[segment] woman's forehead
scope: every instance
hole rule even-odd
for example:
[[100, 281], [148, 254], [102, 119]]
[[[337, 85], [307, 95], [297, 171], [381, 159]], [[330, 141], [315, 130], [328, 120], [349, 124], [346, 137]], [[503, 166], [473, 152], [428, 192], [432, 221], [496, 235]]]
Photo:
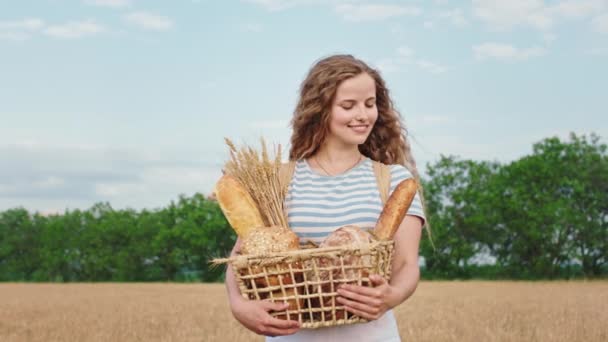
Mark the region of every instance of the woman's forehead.
[[366, 98], [375, 96], [375, 82], [373, 78], [366, 73], [363, 73], [348, 79], [344, 80], [338, 87], [336, 94], [336, 100], [352, 98], [357, 98], [364, 97]]

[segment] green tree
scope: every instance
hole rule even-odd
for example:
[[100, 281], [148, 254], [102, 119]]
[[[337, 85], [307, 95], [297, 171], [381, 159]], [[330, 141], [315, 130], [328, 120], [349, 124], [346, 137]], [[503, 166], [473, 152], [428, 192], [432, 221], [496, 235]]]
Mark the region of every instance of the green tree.
[[438, 162], [428, 166], [427, 170], [430, 180], [424, 182], [427, 208], [433, 236], [434, 246], [431, 245], [429, 240], [423, 240], [421, 250], [426, 262], [426, 266], [429, 272], [444, 277], [467, 277], [471, 276], [468, 270], [469, 263], [472, 257], [482, 252], [488, 253], [486, 246], [492, 247], [493, 228], [487, 221], [492, 212], [487, 203], [487, 187], [500, 166], [496, 163], [482, 162], [477, 162], [469, 160], [459, 160], [455, 157], [442, 156]]
[[40, 237], [40, 232], [43, 228], [45, 223], [45, 217], [38, 215], [30, 215], [26, 209], [22, 208], [16, 208], [0, 213], [0, 280], [20, 281], [24, 281], [32, 279], [36, 271], [38, 271], [41, 260], [39, 252]]
[[503, 167], [498, 178], [495, 189], [499, 191], [499, 201], [494, 201], [493, 205], [501, 215], [505, 233], [501, 237], [501, 248], [496, 252], [500, 263], [507, 268], [511, 276], [538, 277], [556, 277], [560, 275], [563, 267], [577, 260], [581, 262], [586, 275], [595, 276], [601, 274], [601, 267], [606, 264], [606, 244], [608, 240], [606, 222], [607, 185], [606, 146], [598, 144], [599, 139], [593, 135], [590, 143], [585, 137], [578, 137], [572, 133], [569, 141], [564, 142], [557, 138], [548, 138], [534, 145], [532, 155], [526, 156]]

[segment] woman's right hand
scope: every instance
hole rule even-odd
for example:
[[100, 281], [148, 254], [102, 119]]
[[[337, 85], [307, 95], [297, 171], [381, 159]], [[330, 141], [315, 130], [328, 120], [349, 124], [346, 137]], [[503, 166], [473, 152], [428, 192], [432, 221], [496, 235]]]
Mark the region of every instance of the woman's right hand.
[[274, 303], [269, 301], [259, 300], [247, 300], [243, 298], [239, 298], [236, 302], [232, 304], [232, 312], [235, 318], [243, 325], [250, 330], [260, 335], [271, 336], [275, 336], [290, 335], [296, 333], [299, 329], [299, 322], [291, 320], [283, 320], [271, 316], [269, 311], [281, 311], [287, 309], [288, 303]]

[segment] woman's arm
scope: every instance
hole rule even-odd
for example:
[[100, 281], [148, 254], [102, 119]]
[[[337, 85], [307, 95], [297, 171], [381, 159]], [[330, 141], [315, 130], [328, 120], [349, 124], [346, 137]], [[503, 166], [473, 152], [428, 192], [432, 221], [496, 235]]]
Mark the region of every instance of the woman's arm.
[[[225, 283], [227, 290], [229, 301], [232, 309], [234, 304], [241, 300], [246, 300], [242, 296], [239, 289], [233, 269], [228, 264], [226, 271], [225, 279]], [[230, 257], [236, 256], [238, 251], [240, 251], [241, 245], [241, 239], [237, 237], [237, 240], [231, 252]]]
[[[242, 297], [232, 267], [228, 266], [226, 272], [225, 282], [228, 294], [230, 306], [234, 317], [244, 326], [248, 329], [260, 335], [271, 336], [288, 335], [293, 334], [299, 330], [299, 323], [295, 321], [281, 320], [271, 316], [268, 312], [285, 310], [289, 304], [275, 303], [268, 301], [248, 300]], [[230, 256], [235, 256], [240, 249], [241, 240], [237, 239]]]
[[371, 275], [370, 279], [374, 286], [373, 288], [351, 285], [341, 285], [338, 291], [339, 295], [338, 302], [346, 306], [347, 311], [370, 320], [378, 319], [388, 310], [398, 305], [410, 297], [414, 292], [419, 281], [420, 273], [418, 262], [419, 245], [421, 237], [422, 219], [416, 216], [407, 215], [401, 224], [395, 235], [395, 246], [392, 263], [392, 275], [389, 283], [378, 275]]

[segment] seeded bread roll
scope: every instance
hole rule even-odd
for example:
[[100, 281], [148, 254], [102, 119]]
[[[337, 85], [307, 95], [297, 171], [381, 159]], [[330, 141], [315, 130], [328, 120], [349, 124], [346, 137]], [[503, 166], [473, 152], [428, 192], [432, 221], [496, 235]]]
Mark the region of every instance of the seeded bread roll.
[[216, 184], [215, 189], [215, 194], [220, 207], [228, 221], [239, 237], [243, 238], [249, 234], [254, 228], [263, 227], [264, 223], [260, 213], [253, 199], [242, 184], [235, 178], [229, 175], [223, 175]]
[[390, 196], [386, 203], [374, 229], [373, 234], [378, 240], [391, 240], [394, 236], [405, 216], [415, 196], [417, 189], [417, 183], [414, 179], [410, 178], [400, 182]]
[[289, 251], [299, 249], [299, 237], [290, 229], [278, 226], [274, 226], [272, 227], [258, 227], [250, 232], [248, 235], [243, 238], [241, 250], [242, 254], [265, 254]]
[[[288, 310], [296, 310], [304, 306], [303, 298], [296, 299], [296, 295], [304, 292], [298, 287], [293, 287], [294, 284], [302, 282], [302, 276], [300, 271], [297, 271], [302, 267], [297, 262], [292, 264], [291, 270], [287, 263], [276, 263], [266, 266], [252, 266], [248, 269], [243, 269], [241, 274], [251, 279], [249, 285], [250, 289], [254, 284], [260, 293], [261, 299], [272, 299], [276, 302], [286, 303], [290, 304]], [[253, 230], [242, 240], [241, 253], [250, 255], [269, 254], [294, 250], [299, 249], [299, 239], [295, 233], [287, 228], [276, 226], [271, 227], [260, 227]], [[275, 316], [280, 319], [288, 319], [287, 313], [282, 313]], [[275, 290], [269, 289], [279, 287], [280, 285], [284, 286], [283, 290], [279, 289]], [[289, 318], [293, 319], [295, 317], [291, 316]]]
[[[247, 255], [259, 255], [277, 253], [299, 249], [299, 238], [290, 229], [278, 226], [271, 227], [261, 227], [253, 230], [243, 239], [241, 247], [241, 253]], [[254, 278], [255, 283], [259, 287], [278, 286], [281, 282], [284, 284], [293, 284], [294, 280], [288, 272], [288, 265], [280, 263], [268, 267], [270, 272], [276, 272], [280, 276], [274, 276]], [[262, 267], [253, 266], [252, 269], [253, 274], [263, 274]]]

